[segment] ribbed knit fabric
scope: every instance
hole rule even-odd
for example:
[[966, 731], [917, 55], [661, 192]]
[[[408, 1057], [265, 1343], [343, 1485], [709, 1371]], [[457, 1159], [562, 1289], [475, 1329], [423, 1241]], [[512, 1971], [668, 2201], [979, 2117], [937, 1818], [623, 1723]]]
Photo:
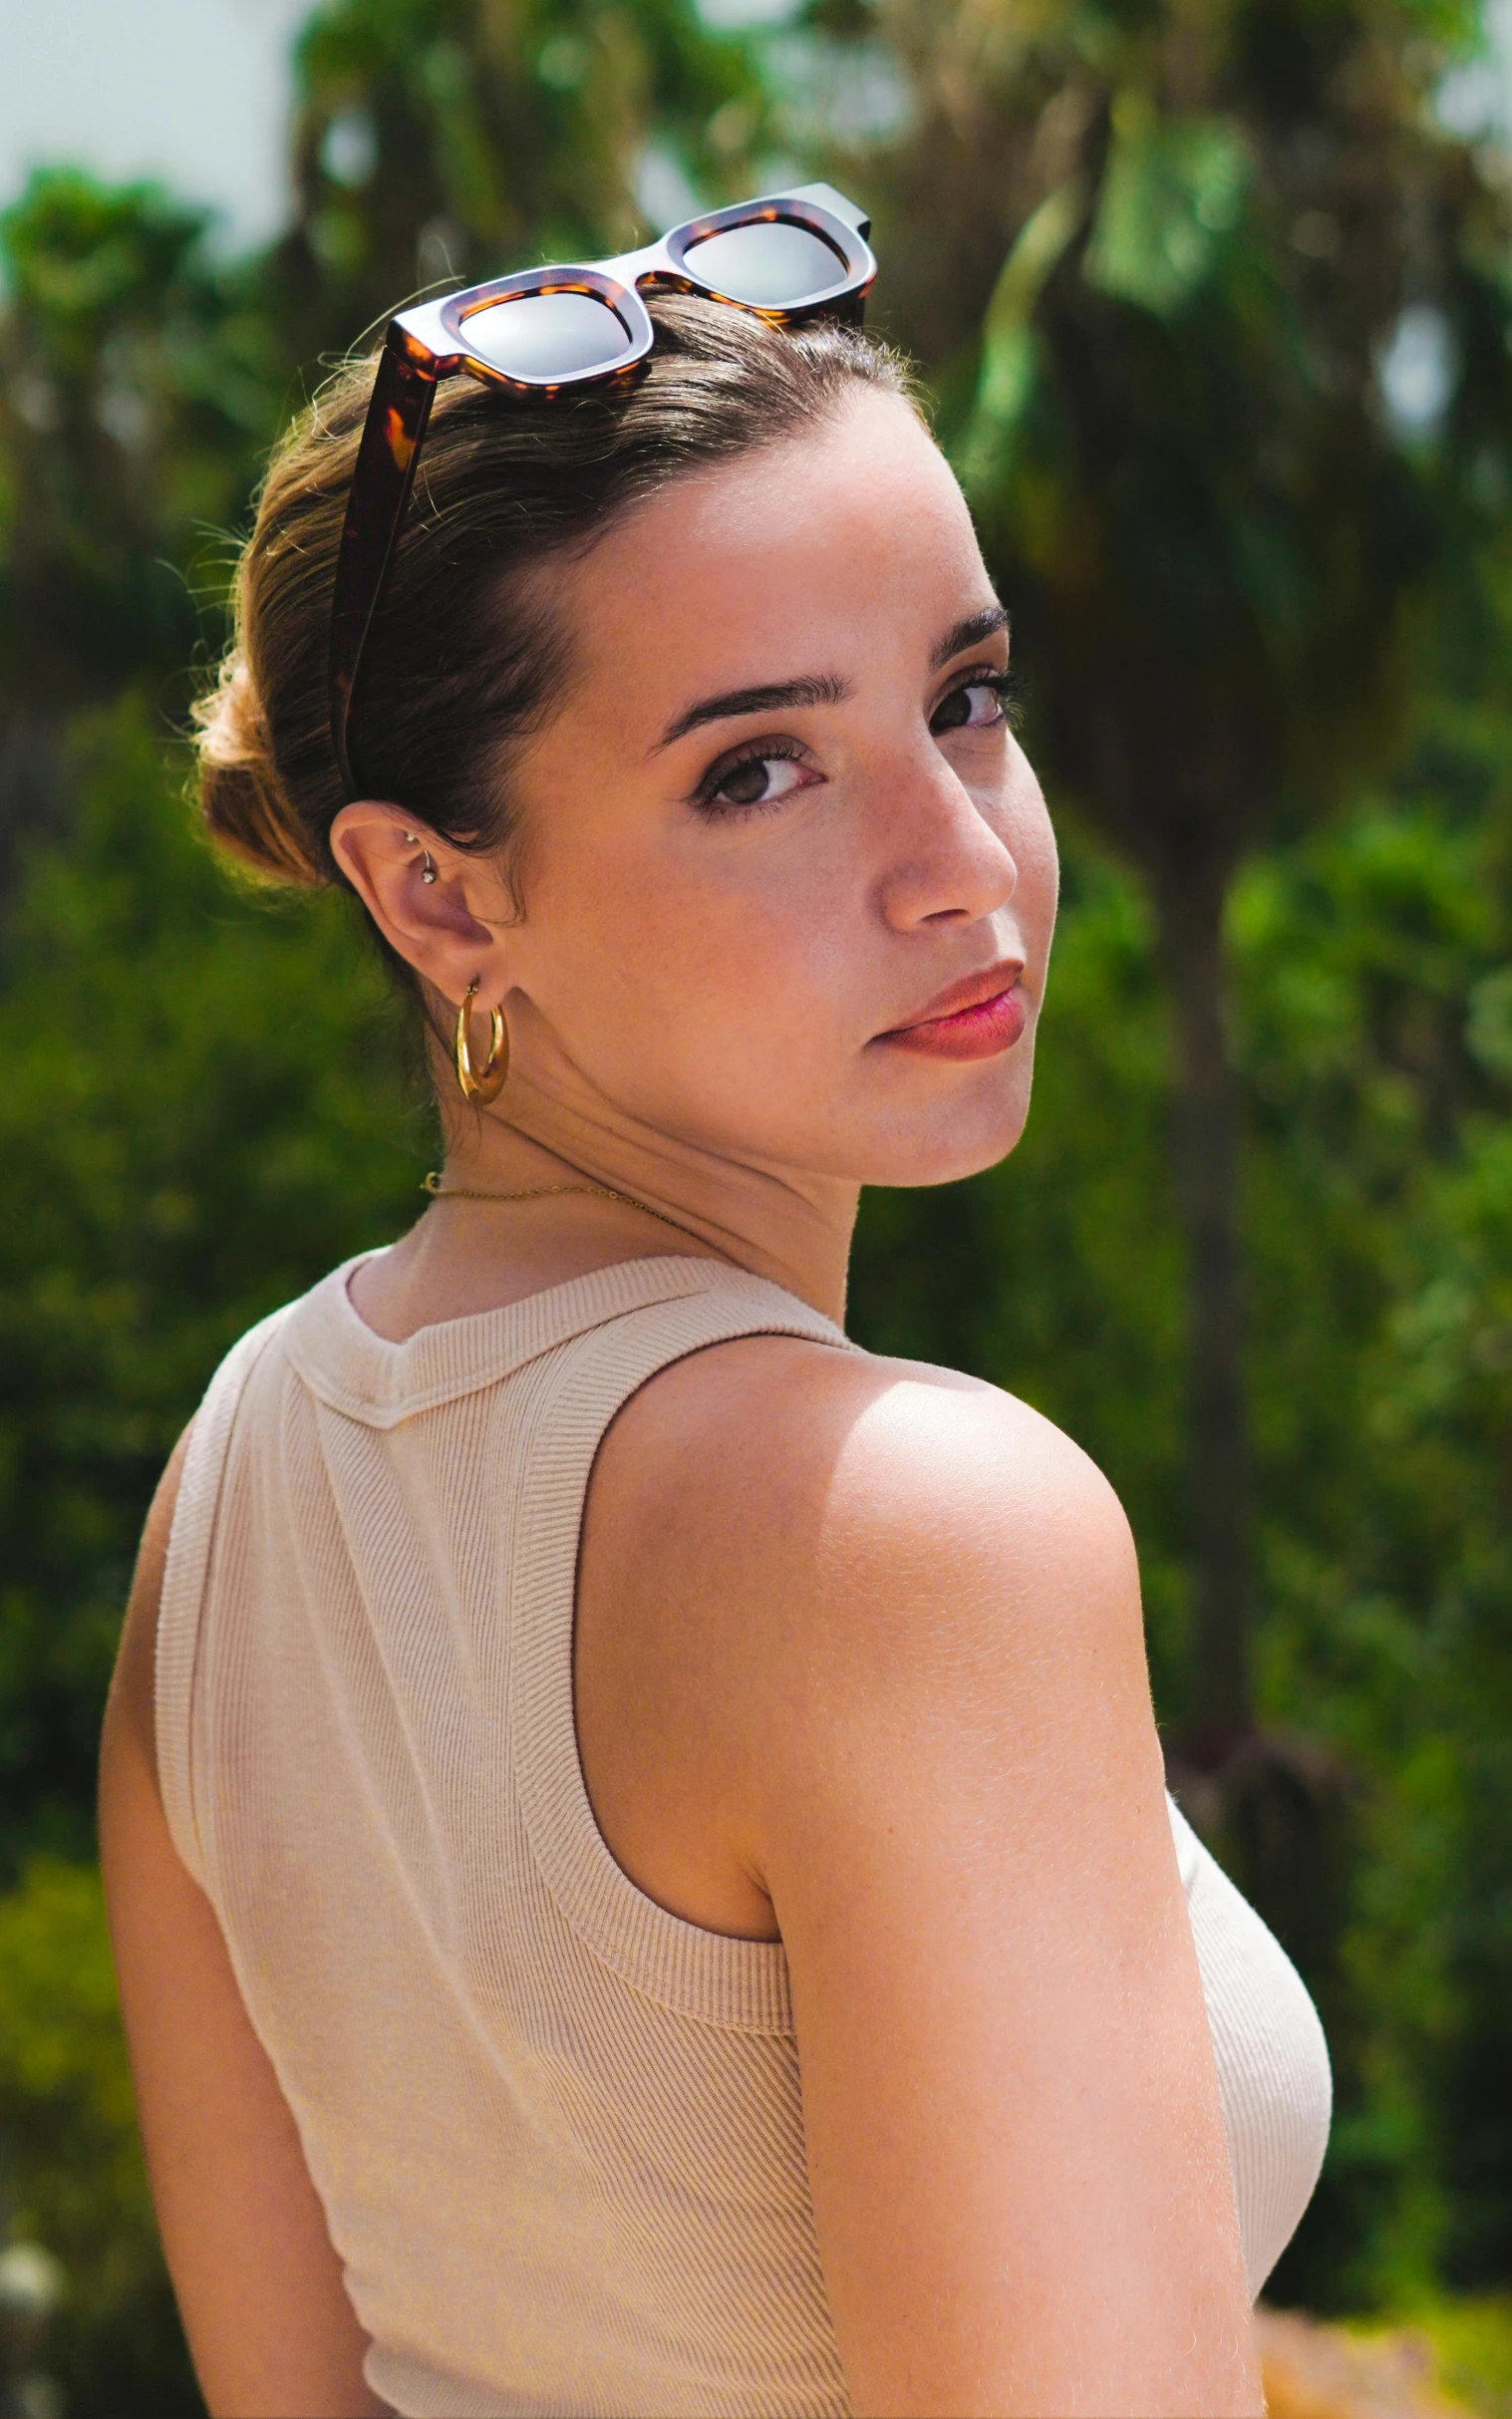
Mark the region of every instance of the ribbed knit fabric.
[[[825, 2296], [805, 2176], [799, 2079], [782, 1948], [706, 1934], [654, 1905], [617, 1868], [595, 1825], [577, 1757], [572, 1698], [573, 1600], [581, 1513], [596, 1447], [615, 1412], [650, 1374], [692, 1351], [738, 1335], [781, 1332], [848, 1350], [839, 1331], [792, 1297], [715, 1261], [665, 1258], [614, 1267], [508, 1307], [386, 1344], [359, 1320], [346, 1291], [352, 1263], [242, 1340], [215, 1377], [194, 1427], [170, 1542], [156, 1653], [157, 1737], [162, 1796], [176, 1848], [215, 1906], [248, 2012], [288, 2098], [370, 2349], [370, 2383], [407, 2419], [795, 2419], [850, 2409]], [[1310, 2196], [1328, 2127], [1329, 2071], [1317, 2018], [1293, 1967], [1171, 1809], [1217, 2055], [1246, 2259], [1257, 2289]]]

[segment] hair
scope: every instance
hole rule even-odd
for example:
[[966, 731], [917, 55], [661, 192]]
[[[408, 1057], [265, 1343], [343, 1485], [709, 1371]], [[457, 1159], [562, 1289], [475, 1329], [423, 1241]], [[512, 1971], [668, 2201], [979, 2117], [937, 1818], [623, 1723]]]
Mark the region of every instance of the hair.
[[[550, 612], [534, 573], [551, 556], [588, 547], [635, 504], [687, 473], [760, 449], [834, 417], [857, 384], [912, 398], [897, 357], [855, 329], [817, 321], [780, 331], [754, 314], [694, 297], [652, 298], [657, 344], [637, 382], [539, 406], [508, 401], [466, 376], [440, 388], [383, 600], [366, 645], [358, 713], [364, 786], [461, 847], [506, 851], [517, 830], [509, 783], [510, 748], [541, 728], [571, 675], [571, 635]], [[370, 358], [344, 366], [292, 426], [273, 454], [233, 584], [233, 639], [212, 689], [197, 706], [200, 808], [214, 841], [265, 876], [312, 887], [342, 880], [330, 847], [331, 824], [345, 800], [329, 727], [329, 625], [338, 545], [375, 370]]]

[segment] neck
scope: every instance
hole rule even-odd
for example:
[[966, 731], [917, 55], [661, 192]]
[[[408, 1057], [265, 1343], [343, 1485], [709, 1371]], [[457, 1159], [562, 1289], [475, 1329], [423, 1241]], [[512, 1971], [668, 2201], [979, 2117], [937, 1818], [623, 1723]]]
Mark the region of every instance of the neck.
[[[777, 1285], [840, 1324], [844, 1323], [847, 1262], [860, 1187], [835, 1179], [741, 1159], [646, 1125], [597, 1095], [580, 1081], [541, 1080], [529, 1068], [514, 1069], [499, 1100], [477, 1114], [448, 1109], [447, 1184], [497, 1193], [581, 1180], [623, 1194], [682, 1230], [691, 1248], [705, 1250]], [[678, 1250], [676, 1238], [663, 1226], [654, 1249]], [[625, 1208], [626, 1235], [641, 1224], [634, 1209]]]

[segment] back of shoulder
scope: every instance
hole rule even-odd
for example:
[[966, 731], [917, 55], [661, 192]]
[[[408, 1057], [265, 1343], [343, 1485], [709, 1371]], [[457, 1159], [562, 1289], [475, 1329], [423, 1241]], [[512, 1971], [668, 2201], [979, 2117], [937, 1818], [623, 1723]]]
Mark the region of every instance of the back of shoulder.
[[908, 1683], [967, 1660], [979, 1666], [1033, 1635], [1037, 1656], [1093, 1645], [1101, 1633], [1139, 1628], [1137, 1573], [1129, 1528], [1113, 1490], [1086, 1455], [1040, 1413], [995, 1387], [943, 1368], [848, 1354], [787, 1337], [751, 1337], [698, 1354], [668, 1369], [625, 1408], [601, 1456], [601, 1477], [630, 1554], [653, 1589], [696, 1590], [715, 1629], [756, 1672], [827, 1667], [834, 1687]]

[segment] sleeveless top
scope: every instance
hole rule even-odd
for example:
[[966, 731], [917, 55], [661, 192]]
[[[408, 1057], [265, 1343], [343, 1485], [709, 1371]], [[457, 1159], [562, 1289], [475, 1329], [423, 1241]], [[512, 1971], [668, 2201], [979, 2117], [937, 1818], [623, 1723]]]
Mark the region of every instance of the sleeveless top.
[[[383, 1342], [349, 1302], [350, 1263], [242, 1339], [218, 1371], [194, 1425], [172, 1527], [156, 1648], [156, 1730], [163, 1804], [177, 1851], [214, 1906], [249, 2016], [288, 2100], [369, 2349], [369, 2383], [406, 2419], [514, 2419], [514, 2415], [757, 2419], [850, 2412], [821, 2272], [806, 2178], [798, 2064], [783, 1948], [709, 1934], [665, 1911], [629, 1882], [596, 1830], [573, 1728], [572, 1641], [579, 1529], [594, 1452], [614, 1413], [654, 1371], [715, 1341], [776, 1332], [851, 1351], [840, 1330], [786, 1293], [718, 1262], [685, 1256], [617, 1265], [507, 1307]], [[1173, 1831], [1209, 2008], [1245, 2257], [1256, 2290], [1309, 2201], [1327, 2136], [1331, 2084], [1320, 2023], [1294, 1967], [1172, 1807]]]

